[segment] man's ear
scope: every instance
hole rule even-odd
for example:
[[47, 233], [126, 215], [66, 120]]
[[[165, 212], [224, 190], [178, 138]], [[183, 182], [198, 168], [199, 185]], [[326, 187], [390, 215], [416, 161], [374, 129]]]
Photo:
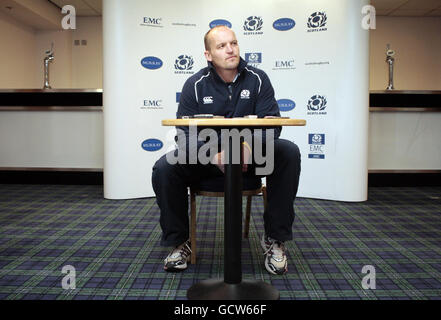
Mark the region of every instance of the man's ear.
[[206, 58], [206, 60], [211, 62], [212, 60], [212, 59], [211, 55], [209, 51], [205, 51], [204, 54]]

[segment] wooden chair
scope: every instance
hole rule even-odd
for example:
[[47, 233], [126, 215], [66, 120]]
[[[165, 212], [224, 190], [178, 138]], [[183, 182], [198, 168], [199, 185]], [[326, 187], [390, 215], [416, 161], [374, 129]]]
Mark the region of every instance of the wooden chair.
[[[191, 216], [190, 217], [190, 238], [192, 254], [191, 255], [191, 263], [196, 264], [196, 254], [197, 250], [196, 239], [196, 223], [197, 219], [196, 214], [196, 195], [214, 197], [224, 197], [224, 177], [218, 177], [216, 178], [208, 179], [201, 181], [199, 185], [190, 187]], [[242, 195], [247, 197], [246, 213], [244, 231], [244, 238], [248, 238], [249, 230], [250, 216], [252, 196], [262, 194], [264, 203], [264, 208], [266, 211], [267, 203], [266, 187], [262, 183], [260, 177], [244, 177], [243, 179], [243, 190]]]

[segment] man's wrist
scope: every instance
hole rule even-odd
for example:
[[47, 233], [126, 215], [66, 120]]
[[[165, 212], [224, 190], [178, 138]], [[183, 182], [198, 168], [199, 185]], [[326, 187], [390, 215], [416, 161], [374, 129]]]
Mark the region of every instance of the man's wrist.
[[252, 150], [248, 143], [245, 141], [241, 144], [243, 145], [249, 150], [250, 154], [252, 154]]

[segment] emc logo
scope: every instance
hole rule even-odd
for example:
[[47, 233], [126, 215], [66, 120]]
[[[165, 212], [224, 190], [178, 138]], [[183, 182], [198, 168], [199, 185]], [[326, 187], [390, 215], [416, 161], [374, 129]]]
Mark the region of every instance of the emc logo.
[[143, 17], [143, 23], [140, 24], [143, 26], [159, 27], [163, 27], [162, 24], [162, 18], [161, 18]]
[[158, 107], [162, 106], [162, 100], [144, 100], [144, 106], [147, 107]]

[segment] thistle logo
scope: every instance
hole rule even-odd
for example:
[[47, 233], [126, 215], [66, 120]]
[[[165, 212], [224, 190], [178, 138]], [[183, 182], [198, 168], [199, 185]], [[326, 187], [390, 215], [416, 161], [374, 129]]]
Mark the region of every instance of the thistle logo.
[[250, 65], [254, 67], [257, 67], [261, 62], [262, 64], [262, 53], [245, 53], [245, 59], [248, 63], [248, 65]]
[[175, 73], [178, 74], [192, 74], [195, 72], [190, 70], [193, 70], [194, 60], [191, 56], [184, 55], [180, 55], [175, 61]]
[[287, 99], [281, 99], [277, 101], [279, 108], [279, 109], [281, 112], [285, 112], [290, 111], [294, 109], [296, 105], [294, 101]]
[[150, 56], [142, 59], [141, 64], [144, 68], [148, 69], [153, 70], [161, 68], [163, 64], [162, 60], [156, 57]]
[[143, 141], [141, 146], [145, 151], [149, 151], [152, 152], [160, 150], [163, 146], [163, 142], [157, 139], [148, 139], [144, 141]]
[[139, 25], [143, 26], [154, 27], [158, 27], [162, 28], [162, 18], [144, 17], [143, 18], [143, 22]]
[[263, 21], [261, 17], [255, 16], [250, 16], [245, 20], [244, 25], [244, 35], [260, 35], [264, 33], [262, 32], [261, 32], [263, 25]]
[[325, 110], [327, 106], [327, 100], [325, 96], [318, 95], [314, 95], [309, 99], [307, 107], [308, 109], [307, 115], [326, 115], [327, 113]]
[[326, 26], [327, 22], [327, 17], [325, 12], [315, 12], [309, 17], [307, 25], [309, 29], [308, 32], [328, 31], [327, 30]]
[[240, 99], [250, 99], [250, 91], [246, 89], [245, 89], [243, 90], [242, 91], [240, 97]]
[[325, 152], [324, 148], [325, 144], [325, 134], [309, 134], [308, 137], [308, 143], [310, 146], [310, 148], [308, 156], [309, 159], [325, 159]]

